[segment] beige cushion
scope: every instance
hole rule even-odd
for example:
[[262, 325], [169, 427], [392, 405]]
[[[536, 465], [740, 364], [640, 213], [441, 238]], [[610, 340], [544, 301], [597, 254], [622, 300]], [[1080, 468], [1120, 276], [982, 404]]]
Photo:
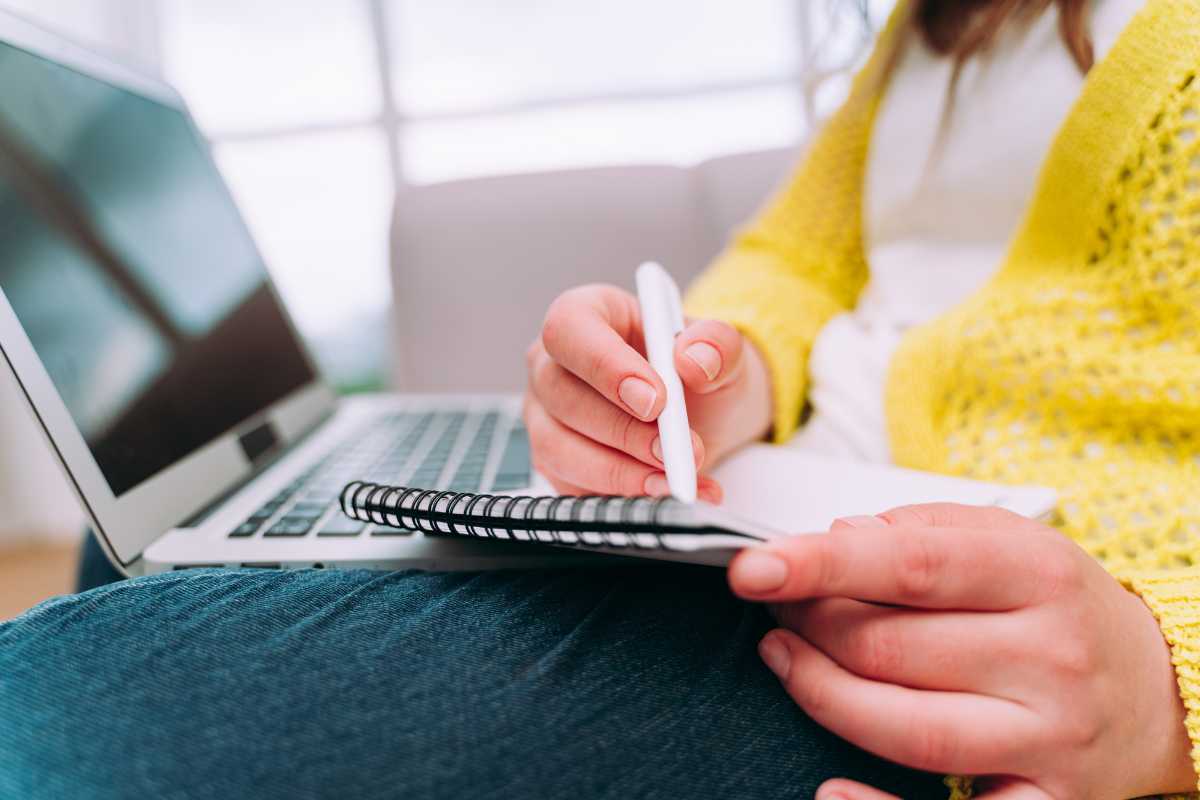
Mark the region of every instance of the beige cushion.
[[397, 389], [408, 391], [516, 391], [525, 385], [523, 355], [552, 299], [566, 288], [588, 282], [605, 282], [631, 288], [633, 269], [643, 260], [659, 260], [684, 284], [715, 255], [733, 227], [748, 218], [786, 172], [791, 152], [778, 150], [725, 157], [689, 169], [664, 166], [624, 166], [466, 180], [406, 189], [397, 199], [393, 229], [394, 355], [392, 372]]

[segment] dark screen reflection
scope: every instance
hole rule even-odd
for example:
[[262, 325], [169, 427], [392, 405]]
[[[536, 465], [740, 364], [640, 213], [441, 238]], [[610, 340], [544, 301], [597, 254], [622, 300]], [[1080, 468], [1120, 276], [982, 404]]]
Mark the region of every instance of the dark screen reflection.
[[180, 111], [89, 77], [0, 43], [0, 226], [0, 284], [115, 494], [119, 495], [315, 378], [268, 284], [266, 271], [210, 157], [185, 116]]

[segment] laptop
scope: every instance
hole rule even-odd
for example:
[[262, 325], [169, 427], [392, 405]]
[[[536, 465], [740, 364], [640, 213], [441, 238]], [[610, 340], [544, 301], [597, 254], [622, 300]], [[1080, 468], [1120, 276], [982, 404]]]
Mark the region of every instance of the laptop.
[[340, 400], [322, 380], [269, 277], [264, 261], [181, 98], [168, 85], [70, 43], [10, 14], [0, 15], [0, 280], [0, 349], [90, 518], [95, 535], [113, 564], [128, 576], [194, 567], [491, 569], [563, 563], [563, 551], [443, 538], [355, 522], [342, 515], [336, 500], [345, 482], [356, 479], [466, 491], [511, 491], [530, 484], [529, 446], [513, 396], [365, 396]]

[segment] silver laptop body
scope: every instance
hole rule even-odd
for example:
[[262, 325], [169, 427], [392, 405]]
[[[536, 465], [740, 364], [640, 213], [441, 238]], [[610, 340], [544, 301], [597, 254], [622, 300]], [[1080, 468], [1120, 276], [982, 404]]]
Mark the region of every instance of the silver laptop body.
[[578, 555], [524, 545], [446, 539], [353, 523], [335, 506], [340, 485], [354, 479], [471, 491], [511, 491], [530, 483], [529, 451], [514, 396], [366, 396], [341, 400], [322, 382], [266, 272], [262, 259], [181, 98], [166, 84], [86, 50], [12, 15], [0, 14], [0, 296], [0, 348], [92, 522], [95, 535], [114, 564], [128, 576], [196, 566], [473, 569], [559, 564]]

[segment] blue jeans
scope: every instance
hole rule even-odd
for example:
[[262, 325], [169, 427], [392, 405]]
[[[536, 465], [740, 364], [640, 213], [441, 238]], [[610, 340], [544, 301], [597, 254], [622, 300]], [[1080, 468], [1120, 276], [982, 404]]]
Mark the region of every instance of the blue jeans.
[[719, 570], [649, 566], [604, 569], [462, 574], [192, 570], [115, 583], [46, 602], [0, 628], [0, 797], [41, 798], [546, 798], [808, 798], [826, 777], [851, 775], [906, 797], [945, 797], [941, 780], [872, 757], [815, 725], [787, 697], [756, 656], [755, 644], [770, 624], [763, 610], [731, 598]]

